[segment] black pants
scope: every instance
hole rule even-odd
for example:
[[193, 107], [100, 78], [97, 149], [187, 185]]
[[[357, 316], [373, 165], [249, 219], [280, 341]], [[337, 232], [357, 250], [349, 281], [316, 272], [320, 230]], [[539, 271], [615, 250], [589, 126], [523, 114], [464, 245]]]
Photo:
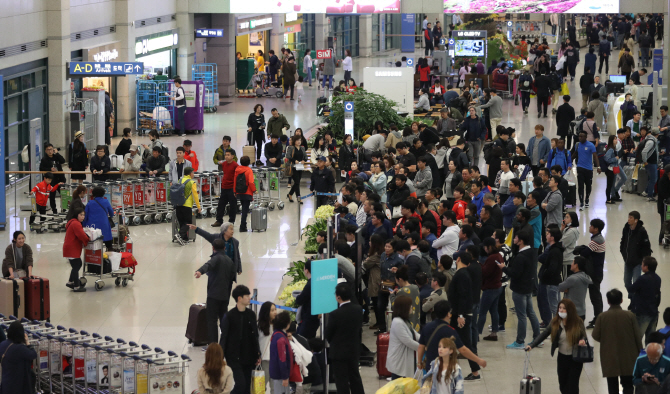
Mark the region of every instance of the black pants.
[[50, 193], [49, 198], [50, 202], [50, 206], [54, 214], [58, 213], [58, 211], [56, 203], [56, 192], [60, 193], [59, 191], [61, 187], [60, 185], [59, 185], [52, 189]]
[[348, 360], [331, 360], [331, 366], [335, 379], [337, 390], [337, 394], [364, 394], [365, 392], [359, 370], [359, 361], [355, 358]]
[[608, 57], [607, 57], [600, 55], [599, 58], [599, 69], [598, 73], [602, 73], [603, 63], [605, 64], [606, 73], [608, 74], [609, 72], [609, 66]]
[[291, 178], [293, 182], [292, 186], [288, 194], [292, 196], [294, 194], [298, 197], [300, 197], [300, 183], [303, 171], [298, 171], [294, 169], [293, 168], [293, 173], [291, 176]]
[[222, 189], [217, 208], [216, 222], [222, 223], [226, 206], [229, 205], [229, 222], [234, 224], [236, 219], [237, 207], [237, 200], [234, 193], [233, 189]]
[[179, 234], [183, 241], [188, 239], [188, 227], [187, 225], [192, 223], [192, 208], [184, 206], [176, 206], [175, 209], [176, 214], [179, 225]]
[[235, 384], [231, 393], [234, 394], [249, 394], [250, 390], [252, 369], [254, 369], [254, 365], [229, 365], [233, 372], [233, 376]]
[[622, 75], [623, 73], [626, 77], [626, 85], [628, 85], [628, 82], [630, 78], [631, 71], [625, 72], [622, 71]]
[[619, 394], [619, 379], [623, 390], [623, 394], [633, 394], [634, 390], [633, 381], [633, 376], [622, 376], [616, 377], [607, 377], [608, 391], [609, 394]]
[[606, 201], [610, 201], [611, 199], [611, 192], [614, 187], [616, 176], [611, 170], [607, 170], [606, 172], [605, 170], [606, 180]]
[[384, 332], [387, 330], [386, 319], [386, 310], [388, 305], [389, 299], [389, 292], [379, 291], [377, 298], [377, 304], [375, 310], [376, 323], [379, 330]]
[[110, 144], [111, 146], [111, 137], [109, 133], [109, 129], [111, 126], [111, 113], [109, 116], [105, 114], [105, 127], [104, 132], [105, 144], [109, 146]]
[[539, 96], [538, 94], [537, 98], [538, 114], [542, 112], [546, 117], [547, 114], [549, 96]]
[[219, 343], [219, 324], [222, 325], [223, 317], [227, 311], [228, 301], [228, 296], [225, 301], [218, 300], [208, 297], [206, 301], [206, 309], [208, 329], [208, 333], [209, 343]]
[[559, 138], [565, 141], [565, 148], [569, 150], [571, 149], [572, 144], [574, 137], [574, 135], [573, 134], [569, 134], [566, 136], [562, 136]]
[[82, 266], [82, 262], [81, 258], [78, 258], [74, 259], [69, 259], [69, 260], [71, 267], [71, 274], [70, 272], [69, 282], [73, 282], [75, 287], [75, 288], [80, 287], [81, 284], [79, 278], [79, 270], [80, 270]]
[[531, 165], [531, 171], [533, 175], [534, 178], [539, 176], [539, 171], [542, 167], [543, 168], [545, 167], [541, 165]]
[[317, 196], [316, 198], [316, 202], [317, 204], [316, 206], [317, 210], [320, 206], [324, 205], [327, 205], [329, 197], [327, 196]]
[[185, 134], [185, 118], [184, 120], [186, 110], [186, 106], [180, 106], [182, 107], [177, 107], [177, 116], [179, 127], [179, 135], [181, 135]]
[[663, 242], [664, 238], [664, 234], [665, 218], [665, 212], [664, 212], [660, 214], [660, 226], [659, 239], [659, 243]]
[[240, 227], [241, 231], [247, 228], [247, 214], [248, 216], [251, 200], [240, 200], [242, 206], [241, 217], [241, 222]]
[[[262, 131], [257, 131], [253, 133], [254, 142], [256, 146], [256, 161], [260, 160], [263, 146], [265, 142], [265, 136], [263, 131], [261, 130]], [[250, 161], [254, 159], [250, 157]]]
[[572, 79], [573, 78], [576, 76], [576, 65], [578, 64], [569, 64], [568, 63], [567, 68]]
[[506, 322], [507, 318], [508, 311], [506, 301], [506, 295], [505, 291], [506, 287], [503, 287], [500, 296], [498, 300], [498, 308], [499, 322], [499, 326], [504, 326]]
[[579, 200], [581, 205], [583, 205], [585, 201], [588, 205], [592, 187], [593, 171], [585, 169], [586, 168], [577, 167], [578, 191]]
[[351, 78], [351, 71], [344, 71], [344, 79], [346, 86], [349, 86], [349, 81]]
[[579, 394], [579, 380], [583, 367], [583, 363], [573, 361], [572, 356], [558, 353], [557, 362], [557, 372], [559, 384], [559, 387], [561, 394]]
[[[31, 214], [29, 221], [29, 225], [30, 224], [34, 223], [36, 217], [40, 215], [46, 215], [46, 206], [41, 206], [36, 204], [36, 206], [37, 214]], [[40, 217], [40, 222], [42, 222], [46, 220]]]
[[294, 97], [294, 89], [295, 85], [293, 84], [289, 85], [284, 85], [284, 92], [285, 96], [288, 96], [289, 89], [290, 91], [290, 97], [293, 101]]
[[309, 317], [304, 317], [297, 329], [297, 333], [308, 339], [315, 338], [317, 331], [320, 326], [320, 322], [318, 317], [310, 315]]
[[[460, 328], [458, 324], [458, 316], [452, 314], [451, 325], [456, 331], [460, 337], [463, 344], [465, 346], [470, 350], [474, 352], [472, 345], [471, 334], [472, 336], [471, 328], [472, 320], [472, 316], [468, 315], [464, 315], [465, 321], [464, 327]], [[480, 370], [480, 366], [474, 361], [468, 360], [469, 365], [472, 372], [476, 372]]]
[[521, 96], [521, 101], [522, 109], [525, 110], [530, 106], [531, 98], [530, 99], [531, 92], [529, 91], [522, 91], [520, 92]]
[[434, 49], [434, 46], [432, 41], [430, 40], [425, 40], [426, 45], [425, 50], [425, 56], [427, 56], [431, 55]]
[[588, 286], [589, 292], [589, 296], [594, 309], [594, 315], [593, 321], [594, 323], [599, 314], [603, 312], [603, 301], [602, 294], [600, 290], [601, 283], [603, 278], [592, 278], [593, 282], [592, 284]]

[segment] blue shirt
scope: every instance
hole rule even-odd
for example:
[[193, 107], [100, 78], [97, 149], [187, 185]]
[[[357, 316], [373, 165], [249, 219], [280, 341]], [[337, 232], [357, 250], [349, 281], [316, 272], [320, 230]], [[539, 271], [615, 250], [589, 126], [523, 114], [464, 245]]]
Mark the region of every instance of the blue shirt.
[[437, 239], [436, 235], [435, 235], [431, 233], [429, 235], [424, 238], [430, 245], [431, 246], [430, 253], [431, 258], [436, 262], [438, 261], [437, 256], [437, 251], [436, 249], [432, 247], [433, 242]]
[[[670, 357], [670, 346], [669, 348], [670, 342], [669, 344], [670, 339], [666, 339], [665, 344], [664, 354], [666, 357]], [[670, 326], [667, 326], [663, 328], [658, 331], [663, 334], [668, 334], [670, 331]]]
[[596, 149], [593, 143], [586, 141], [588, 142], [583, 143], [579, 142], [577, 146], [578, 154], [577, 167], [592, 171], [593, 169], [593, 153], [596, 153]]

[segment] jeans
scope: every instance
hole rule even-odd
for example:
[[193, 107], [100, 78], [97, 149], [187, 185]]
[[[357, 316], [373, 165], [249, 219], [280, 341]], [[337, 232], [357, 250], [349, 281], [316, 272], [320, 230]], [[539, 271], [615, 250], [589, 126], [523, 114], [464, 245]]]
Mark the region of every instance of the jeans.
[[192, 208], [185, 206], [177, 206], [175, 208], [177, 220], [179, 224], [179, 235], [183, 241], [188, 239], [188, 228], [187, 224], [192, 224]]
[[506, 287], [502, 287], [500, 296], [498, 299], [498, 312], [499, 326], [504, 326], [506, 322], [507, 318], [508, 312], [506, 301]]
[[645, 347], [649, 342], [649, 335], [657, 330], [656, 329], [658, 319], [658, 315], [653, 316], [647, 315], [636, 315], [638, 325], [640, 329], [641, 334], [644, 335], [645, 343]]
[[608, 394], [619, 394], [619, 380], [621, 381], [621, 385], [623, 389], [623, 394], [633, 394], [634, 392], [633, 380], [633, 376], [618, 376], [620, 377], [614, 376], [616, 377], [607, 377]]
[[658, 176], [658, 165], [649, 163], [646, 166], [648, 177], [648, 182], [646, 190], [648, 197], [653, 197], [654, 191]]
[[603, 312], [603, 300], [601, 291], [600, 286], [602, 281], [602, 277], [600, 278], [593, 278], [592, 276], [593, 283], [588, 286], [589, 292], [589, 296], [594, 309], [594, 316], [593, 321], [594, 323], [599, 314]]
[[69, 282], [71, 282], [74, 284], [75, 288], [82, 286], [81, 285], [78, 273], [82, 266], [82, 262], [81, 258], [76, 258], [72, 259], [69, 259], [69, 260], [71, 267], [71, 271], [69, 279]]
[[310, 88], [312, 85], [312, 69], [310, 66], [307, 70], [307, 75], [308, 81]]
[[627, 177], [624, 171], [622, 166], [621, 169], [616, 179], [615, 185], [609, 198], [613, 197], [617, 197], [619, 196], [619, 192], [622, 186], [625, 185], [626, 181], [627, 181]]
[[58, 211], [56, 203], [56, 192], [60, 193], [59, 191], [61, 187], [60, 185], [59, 185], [52, 189], [52, 190], [49, 195], [49, 199], [51, 208], [53, 213], [57, 215]]
[[323, 75], [322, 83], [322, 87], [326, 88], [325, 87], [326, 85], [326, 81], [328, 81], [328, 85], [329, 89], [332, 89], [333, 83], [333, 75]]
[[547, 96], [542, 96], [542, 97], [538, 95], [537, 98], [538, 114], [542, 113], [546, 116], [547, 115], [548, 103], [549, 97]]
[[215, 299], [208, 297], [206, 301], [206, 309], [209, 343], [219, 343], [219, 326], [222, 325], [224, 315], [227, 311], [228, 301], [228, 296], [225, 301]]
[[558, 286], [551, 285], [547, 285], [540, 283], [538, 288], [537, 299], [538, 308], [541, 321], [547, 325], [551, 322], [552, 318], [556, 315], [560, 296]]
[[524, 294], [513, 292], [512, 297], [518, 322], [516, 342], [521, 344], [525, 343], [526, 334], [527, 318], [530, 320], [534, 338], [540, 335], [540, 331], [539, 322], [534, 311], [532, 303], [532, 293]]
[[[264, 130], [258, 130], [253, 133], [253, 142], [256, 146], [256, 161], [259, 161], [261, 157], [263, 147], [265, 143], [265, 137]], [[253, 157], [249, 157], [249, 158], [252, 163], [254, 159]]]
[[609, 169], [605, 171], [606, 179], [606, 191], [605, 189], [606, 196], [606, 200], [609, 201], [610, 200], [612, 195], [612, 191], [614, 188], [615, 181], [616, 175]]
[[344, 73], [344, 79], [346, 86], [349, 86], [349, 81], [351, 78], [351, 71], [345, 70]]
[[478, 166], [479, 163], [480, 149], [482, 147], [482, 143], [481, 139], [476, 141], [469, 141], [468, 143], [470, 146], [470, 150], [469, 148], [468, 154], [470, 161], [474, 166]]
[[[577, 186], [580, 205], [584, 205], [584, 200], [588, 205], [592, 188], [593, 171], [581, 167], [577, 167], [577, 176], [578, 184]], [[586, 192], [586, 195], [583, 194]]]
[[229, 365], [232, 370], [235, 384], [231, 393], [232, 394], [247, 394], [250, 392], [251, 382], [251, 376], [254, 365]]
[[380, 331], [386, 331], [387, 327], [386, 320], [386, 310], [388, 305], [390, 293], [381, 291], [378, 292], [377, 303], [375, 310], [376, 322], [377, 326]]
[[[625, 263], [624, 270], [624, 285], [626, 288], [637, 280], [641, 275], [641, 264], [635, 265], [637, 266], [632, 267]], [[630, 294], [629, 297], [630, 299]]]
[[483, 290], [480, 302], [480, 310], [477, 325], [478, 334], [483, 334], [483, 330], [486, 320], [487, 313], [491, 313], [491, 319], [492, 333], [497, 333], [500, 326], [498, 308], [499, 300], [504, 288], [500, 287], [501, 288]]
[[221, 196], [220, 196], [217, 208], [216, 222], [222, 223], [225, 210], [226, 206], [229, 205], [229, 222], [234, 224], [236, 219], [237, 204], [237, 200], [234, 193], [233, 189], [221, 189]]
[[573, 360], [571, 355], [564, 355], [559, 352], [557, 358], [557, 376], [558, 374], [559, 387], [561, 394], [579, 394], [579, 380], [583, 367], [583, 363], [577, 362]]
[[609, 72], [609, 61], [608, 63], [609, 57], [601, 55], [599, 57], [599, 69], [598, 74], [602, 73], [603, 62], [605, 65], [605, 69], [606, 69], [605, 73], [608, 74]]
[[521, 101], [522, 109], [526, 111], [530, 104], [530, 91], [521, 91]]
[[240, 231], [242, 231], [247, 228], [247, 215], [248, 215], [251, 202], [251, 200], [240, 200], [242, 207], [241, 216]]
[[555, 35], [556, 35], [557, 26], [558, 25], [554, 24], [552, 26], [552, 33], [550, 34]]
[[650, 48], [648, 47], [641, 47], [639, 48], [641, 55], [641, 63], [642, 67], [646, 67], [649, 66], [649, 54]]
[[180, 129], [179, 135], [183, 135], [185, 132], [185, 122], [184, 118], [186, 110], [186, 106], [180, 106], [182, 107], [177, 107], [177, 116]]

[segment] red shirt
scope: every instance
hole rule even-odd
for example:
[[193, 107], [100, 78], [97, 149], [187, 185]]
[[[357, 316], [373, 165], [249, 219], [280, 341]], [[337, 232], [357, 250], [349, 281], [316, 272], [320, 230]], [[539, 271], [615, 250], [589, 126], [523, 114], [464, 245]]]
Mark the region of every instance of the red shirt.
[[30, 191], [35, 194], [36, 200], [36, 204], [43, 207], [47, 206], [48, 201], [50, 193], [53, 188], [51, 184], [47, 184], [45, 181], [41, 181]]
[[237, 166], [238, 168], [238, 162], [234, 161], [230, 163], [224, 160], [222, 165], [221, 165], [223, 173], [222, 189], [233, 189], [234, 185], [235, 173]]
[[191, 162], [193, 170], [197, 172], [199, 167], [199, 163], [196, 152], [192, 151], [185, 152], [185, 159]]
[[84, 231], [81, 223], [77, 218], [73, 218], [66, 224], [66, 233], [63, 245], [63, 258], [81, 258], [81, 253], [83, 248], [89, 242], [89, 238]]
[[467, 205], [466, 201], [460, 200], [456, 200], [453, 205], [452, 210], [455, 214], [456, 212], [457, 220], [461, 220], [464, 218], [465, 214], [465, 209]]
[[428, 81], [429, 79], [429, 77], [430, 67], [426, 66], [427, 67], [419, 67], [420, 79], [420, 81]]

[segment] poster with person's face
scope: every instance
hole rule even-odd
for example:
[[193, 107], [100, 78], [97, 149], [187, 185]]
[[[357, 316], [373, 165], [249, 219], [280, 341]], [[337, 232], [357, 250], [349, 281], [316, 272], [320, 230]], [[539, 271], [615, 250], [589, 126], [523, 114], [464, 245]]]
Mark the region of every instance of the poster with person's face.
[[249, 46], [261, 47], [262, 49], [263, 45], [263, 41], [264, 35], [263, 37], [263, 32], [253, 32], [249, 34]]
[[110, 369], [108, 365], [106, 364], [102, 364], [98, 366], [98, 376], [100, 380], [99, 383], [100, 386], [109, 386], [110, 382], [110, 374], [109, 376]]

